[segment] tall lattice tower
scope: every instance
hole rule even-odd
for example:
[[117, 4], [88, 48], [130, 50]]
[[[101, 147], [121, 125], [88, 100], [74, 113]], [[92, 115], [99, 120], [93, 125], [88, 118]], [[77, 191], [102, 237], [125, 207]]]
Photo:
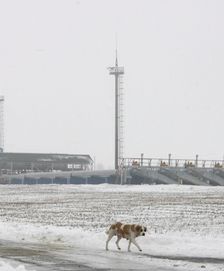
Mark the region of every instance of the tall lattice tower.
[[4, 96], [0, 96], [0, 152], [3, 152], [4, 148]]
[[116, 55], [115, 66], [113, 67], [109, 67], [109, 74], [115, 76], [115, 169], [118, 170], [123, 157], [123, 150], [124, 146], [123, 133], [124, 126], [123, 121], [124, 121], [123, 112], [123, 93], [124, 95], [123, 88], [123, 81], [124, 67], [119, 67], [118, 65], [117, 52], [116, 50]]

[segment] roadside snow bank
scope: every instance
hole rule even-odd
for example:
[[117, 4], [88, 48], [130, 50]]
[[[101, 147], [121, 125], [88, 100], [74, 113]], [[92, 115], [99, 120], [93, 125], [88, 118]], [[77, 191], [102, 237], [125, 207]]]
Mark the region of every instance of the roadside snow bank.
[[[8, 263], [1, 261], [0, 262], [0, 271], [27, 271], [27, 269], [22, 265], [20, 265], [16, 267], [14, 267]], [[31, 270], [34, 271], [34, 269]], [[30, 268], [29, 270], [31, 271]]]
[[[99, 232], [82, 230], [81, 228], [64, 227], [48, 226], [27, 224], [5, 223], [0, 222], [0, 239], [9, 240], [16, 242], [24, 242], [49, 244], [54, 244], [67, 247], [90, 249], [104, 251], [105, 249], [105, 244], [107, 237], [104, 231]], [[143, 252], [152, 255], [169, 256], [173, 255], [178, 256], [183, 256], [187, 255], [191, 257], [206, 257], [223, 258], [224, 244], [223, 236], [200, 236], [192, 234], [174, 234], [170, 233], [164, 234], [159, 234], [154, 233], [150, 234], [147, 234], [146, 237], [139, 237], [137, 241], [143, 250]], [[109, 249], [113, 251], [117, 251], [115, 243], [116, 239], [115, 237], [109, 242]], [[120, 245], [123, 251], [127, 251], [128, 242], [122, 238]], [[132, 245], [132, 251], [137, 252], [136, 247]]]

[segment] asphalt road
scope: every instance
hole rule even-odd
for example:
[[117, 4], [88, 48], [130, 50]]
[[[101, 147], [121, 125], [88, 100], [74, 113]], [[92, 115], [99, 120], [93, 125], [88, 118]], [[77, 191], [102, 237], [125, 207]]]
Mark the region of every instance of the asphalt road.
[[37, 271], [46, 270], [62, 270], [66, 271], [75, 270], [93, 270], [92, 268], [76, 262], [76, 260], [66, 259], [60, 256], [60, 251], [66, 253], [66, 249], [59, 246], [38, 244], [22, 243], [17, 243], [4, 240], [0, 240], [0, 257], [7, 262], [7, 260], [12, 261], [15, 263], [21, 264], [25, 266], [27, 270], [39, 270]]
[[[206, 268], [206, 264], [210, 263], [217, 264], [219, 267], [224, 266], [224, 259], [210, 258], [206, 258], [169, 256], [151, 255], [145, 253], [139, 254], [135, 254], [135, 257], [142, 258], [146, 257], [155, 260], [157, 259], [162, 260], [168, 260], [173, 261], [173, 267], [166, 268], [164, 265], [163, 268], [156, 266], [152, 263], [146, 266], [138, 262], [129, 263], [127, 264], [126, 258], [122, 259], [121, 254], [122, 252], [111, 251], [113, 252], [100, 251], [94, 252], [94, 250], [90, 251], [62, 245], [47, 244], [18, 243], [5, 240], [0, 240], [0, 258], [4, 261], [12, 263], [16, 266], [21, 264], [25, 266], [27, 270], [44, 271], [61, 270], [65, 271], [80, 270], [78, 271], [89, 270], [139, 270], [164, 271], [181, 270], [181, 266], [177, 264], [179, 261], [197, 263], [201, 264], [202, 268]], [[91, 260], [95, 263], [91, 267]]]

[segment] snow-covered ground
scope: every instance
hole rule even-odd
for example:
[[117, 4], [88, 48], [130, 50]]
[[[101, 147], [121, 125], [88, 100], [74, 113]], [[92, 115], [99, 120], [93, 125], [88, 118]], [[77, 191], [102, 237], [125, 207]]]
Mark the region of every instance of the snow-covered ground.
[[[118, 269], [170, 270], [224, 270], [224, 187], [207, 187], [172, 185], [156, 185], [122, 186], [105, 184], [103, 185], [36, 185], [32, 186], [12, 185], [0, 186], [0, 270], [11, 271], [39, 270], [35, 262], [24, 260], [18, 264], [16, 260], [20, 257], [10, 257], [10, 244], [21, 249], [38, 247], [45, 251], [50, 251], [59, 258], [74, 261], [82, 266], [99, 269]], [[109, 244], [110, 251], [105, 251], [105, 242], [107, 237], [105, 232], [109, 225], [117, 220], [128, 223], [139, 223], [147, 226], [148, 234], [144, 237], [139, 237], [137, 241], [143, 250], [141, 254], [133, 245], [131, 254], [127, 252], [127, 241], [123, 239], [120, 243], [122, 251], [116, 251], [114, 239]], [[2, 248], [8, 245], [9, 249], [3, 253]]]

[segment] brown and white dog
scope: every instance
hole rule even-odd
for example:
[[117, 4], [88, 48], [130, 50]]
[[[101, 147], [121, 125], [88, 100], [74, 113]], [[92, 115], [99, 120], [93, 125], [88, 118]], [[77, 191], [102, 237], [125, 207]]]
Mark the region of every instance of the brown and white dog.
[[111, 240], [113, 236], [117, 236], [116, 244], [118, 249], [120, 250], [121, 249], [119, 246], [119, 241], [123, 238], [127, 238], [125, 239], [129, 240], [128, 251], [130, 251], [131, 242], [132, 243], [140, 250], [138, 251], [142, 251], [135, 239], [136, 237], [141, 236], [145, 236], [147, 229], [146, 227], [140, 225], [132, 224], [122, 224], [121, 222], [117, 222], [117, 223], [111, 225], [109, 229], [106, 233], [108, 234], [108, 238], [106, 242], [106, 250], [108, 250], [108, 244], [110, 240]]

